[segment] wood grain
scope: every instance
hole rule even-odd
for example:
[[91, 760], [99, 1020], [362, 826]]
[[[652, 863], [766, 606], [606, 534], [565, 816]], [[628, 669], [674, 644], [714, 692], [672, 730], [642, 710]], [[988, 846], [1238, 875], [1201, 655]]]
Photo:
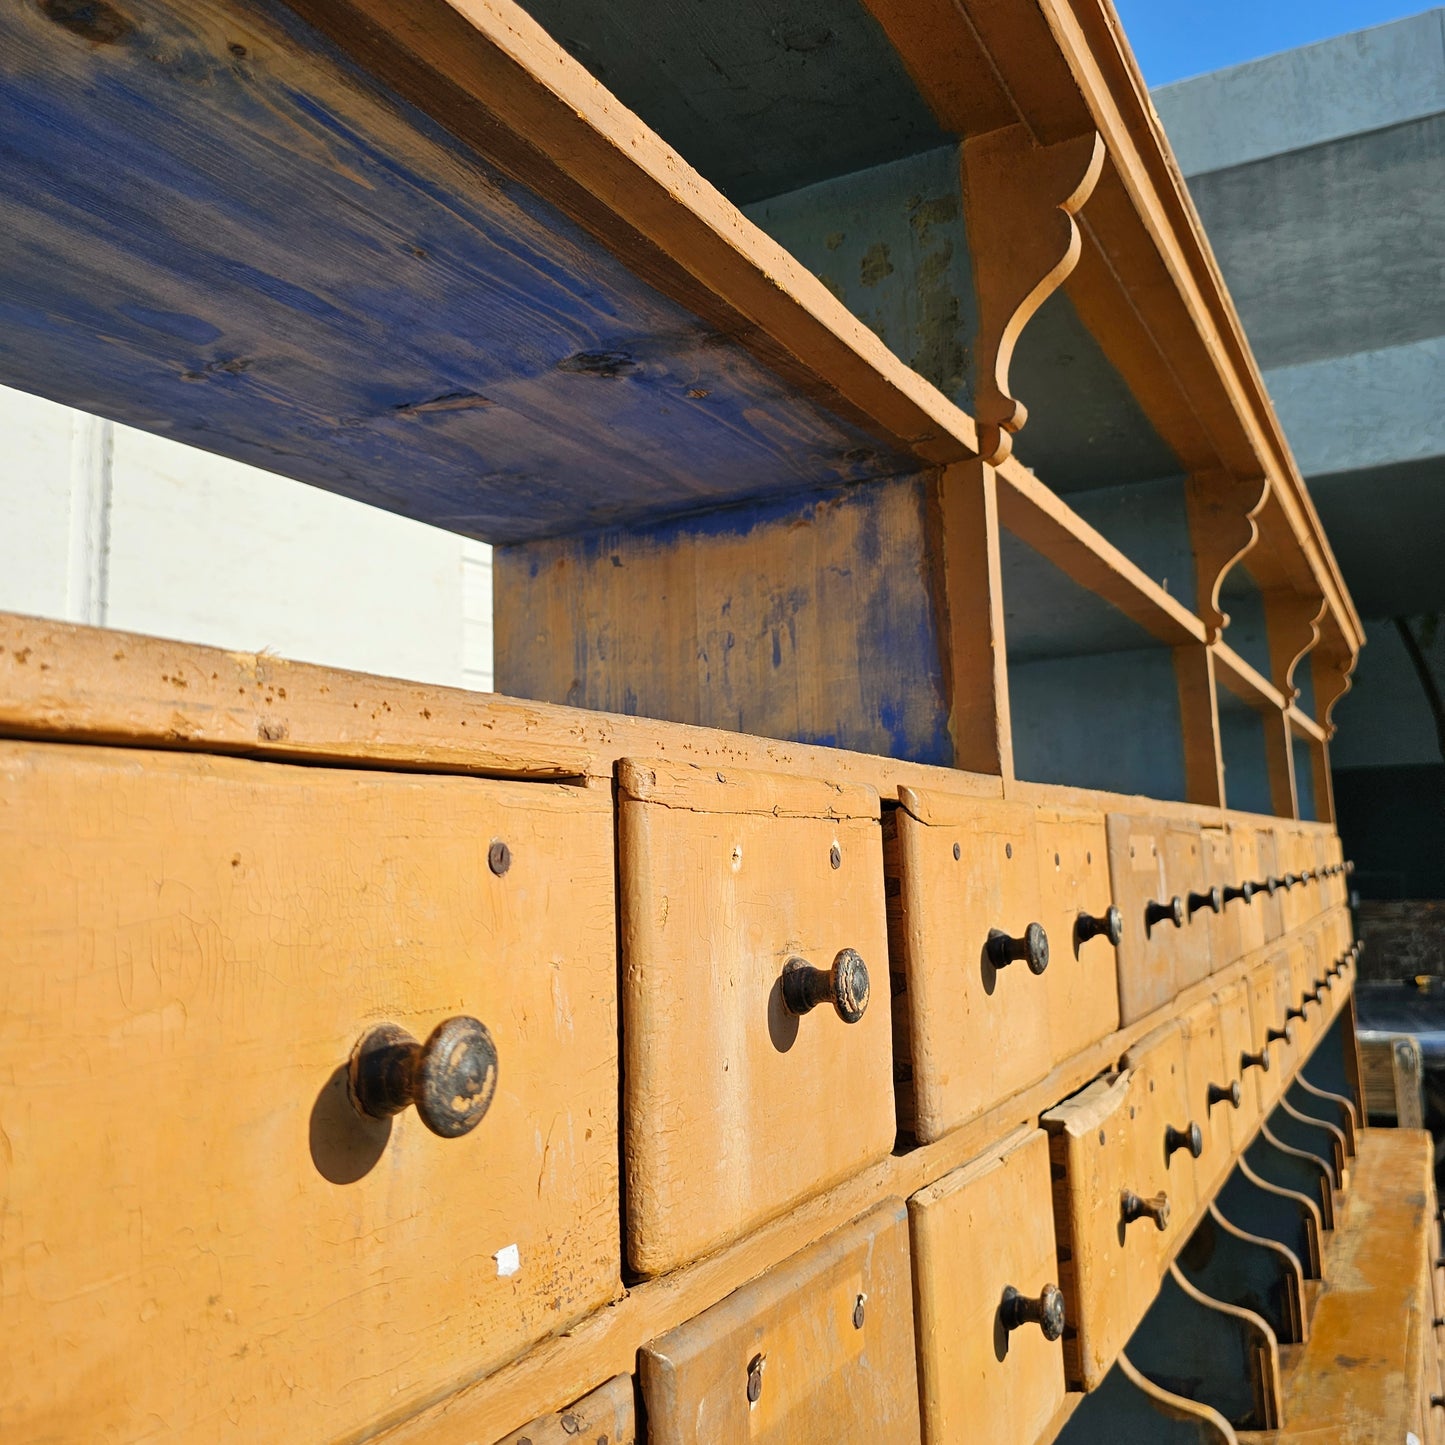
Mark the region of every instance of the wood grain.
[[[627, 1241], [630, 1265], [642, 1275], [661, 1274], [713, 1250], [886, 1157], [895, 1139], [880, 828], [876, 793], [807, 779], [628, 760], [618, 770], [618, 808]], [[871, 995], [861, 1019], [849, 1025], [826, 1002], [800, 1017], [786, 1011], [779, 984], [784, 967], [795, 957], [826, 973], [844, 948], [856, 950], [870, 970]]]
[[[0, 1207], [0, 1307], [12, 1337], [0, 1363], [0, 1434], [9, 1442], [136, 1439], [161, 1429], [173, 1441], [351, 1438], [421, 1409], [619, 1295], [617, 1046], [612, 819], [605, 793], [566, 787], [344, 771], [52, 744], [0, 743], [0, 863], [8, 941], [0, 985], [0, 1093], [7, 1181]], [[477, 1016], [495, 1037], [500, 1077], [491, 1110], [471, 1135], [447, 1141], [426, 1132], [411, 1108], [389, 1121], [364, 1121], [348, 1102], [345, 1069], [354, 1044], [377, 1023], [399, 1024], [420, 1040], [447, 1017]], [[504, 877], [487, 866], [494, 839], [511, 849]]]
[[[907, 1211], [894, 1199], [824, 1239], [688, 1323], [647, 1343], [638, 1356], [651, 1445], [800, 1445], [815, 1439], [860, 1437], [886, 1445], [913, 1445], [919, 1438], [919, 1406], [915, 1367], [913, 1315]], [[755, 1392], [747, 1387], [755, 1373]]]
[[1005, 1333], [998, 1308], [1007, 1288], [1036, 1301], [1046, 1286], [1057, 1285], [1058, 1266], [1053, 1228], [1048, 1142], [1043, 1132], [1029, 1129], [999, 1142], [987, 1155], [915, 1194], [909, 1201], [914, 1260], [919, 1368], [924, 1442], [943, 1445], [965, 1438], [1002, 1442], [1036, 1440], [1064, 1401], [1064, 1368], [1061, 1342], [1047, 1340], [1038, 1326], [1030, 1323]]

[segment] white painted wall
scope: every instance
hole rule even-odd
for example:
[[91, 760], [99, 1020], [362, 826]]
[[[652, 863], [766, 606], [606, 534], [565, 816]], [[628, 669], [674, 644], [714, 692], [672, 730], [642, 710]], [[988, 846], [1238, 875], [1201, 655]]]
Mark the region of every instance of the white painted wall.
[[107, 422], [16, 391], [0, 390], [0, 609], [83, 622], [248, 651], [270, 650], [285, 657], [429, 682], [487, 690], [492, 687], [491, 556], [485, 546], [169, 440]]

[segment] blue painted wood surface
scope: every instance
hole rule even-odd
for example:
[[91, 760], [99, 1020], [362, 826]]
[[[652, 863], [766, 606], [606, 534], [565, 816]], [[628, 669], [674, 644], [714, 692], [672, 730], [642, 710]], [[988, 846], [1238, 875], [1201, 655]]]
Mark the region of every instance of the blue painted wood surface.
[[25, 0], [0, 9], [0, 381], [485, 540], [512, 542], [905, 472], [916, 466], [787, 386], [747, 351], [640, 281], [593, 237], [364, 75], [274, 0], [116, 0]]
[[650, 527], [553, 539], [501, 549], [494, 555], [496, 681], [500, 691], [541, 700], [839, 747], [947, 766], [953, 758], [925, 530], [928, 478], [917, 476], [669, 521]]

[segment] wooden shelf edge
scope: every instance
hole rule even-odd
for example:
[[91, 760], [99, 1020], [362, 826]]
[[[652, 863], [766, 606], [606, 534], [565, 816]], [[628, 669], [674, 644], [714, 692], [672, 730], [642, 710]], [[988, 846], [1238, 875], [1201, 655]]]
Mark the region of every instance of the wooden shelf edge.
[[1219, 641], [1210, 645], [1215, 656], [1217, 675], [1231, 693], [1260, 712], [1285, 713], [1286, 703], [1282, 693], [1259, 672], [1226, 643]]
[[1326, 730], [1314, 719], [1310, 717], [1295, 705], [1291, 704], [1287, 710], [1288, 721], [1295, 732], [1318, 744], [1324, 744], [1328, 737]]
[[485, 147], [489, 157], [583, 226], [646, 280], [749, 345], [773, 368], [790, 360], [815, 379], [826, 401], [932, 466], [977, 455], [977, 432], [972, 418], [898, 358], [782, 246], [772, 240], [564, 50], [514, 0], [286, 0], [287, 4], [357, 62], [466, 143]]
[[998, 506], [1000, 524], [1087, 590], [1109, 602], [1164, 645], [1204, 644], [1207, 635], [1202, 621], [1069, 507], [1067, 503], [1016, 461], [1010, 458], [996, 470], [999, 479]]

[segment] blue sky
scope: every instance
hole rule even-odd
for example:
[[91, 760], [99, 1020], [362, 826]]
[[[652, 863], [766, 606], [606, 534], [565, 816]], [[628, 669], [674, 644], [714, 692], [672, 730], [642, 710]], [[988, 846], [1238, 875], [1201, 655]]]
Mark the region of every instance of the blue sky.
[[1159, 85], [1414, 14], [1432, 7], [1421, 0], [1302, 0], [1115, 0], [1116, 7], [1149, 86]]

